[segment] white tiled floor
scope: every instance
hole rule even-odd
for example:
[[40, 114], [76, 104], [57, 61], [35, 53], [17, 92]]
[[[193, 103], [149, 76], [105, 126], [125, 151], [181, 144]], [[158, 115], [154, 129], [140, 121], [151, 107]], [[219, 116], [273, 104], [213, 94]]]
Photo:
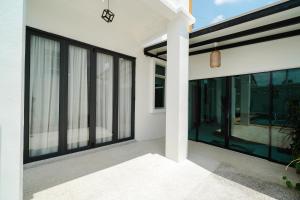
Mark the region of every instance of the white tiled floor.
[[[269, 162], [265, 160], [249, 156], [196, 142], [189, 142], [189, 160], [179, 164], [160, 156], [163, 155], [164, 143], [163, 139], [149, 141], [133, 142], [70, 156], [66, 158], [35, 166], [26, 166], [24, 173], [24, 199], [58, 199], [104, 199], [113, 200], [156, 199], [160, 200], [179, 199], [273, 199], [299, 199], [298, 194], [281, 186], [281, 177], [284, 173], [284, 166]], [[294, 172], [288, 172], [289, 176], [293, 176]]]

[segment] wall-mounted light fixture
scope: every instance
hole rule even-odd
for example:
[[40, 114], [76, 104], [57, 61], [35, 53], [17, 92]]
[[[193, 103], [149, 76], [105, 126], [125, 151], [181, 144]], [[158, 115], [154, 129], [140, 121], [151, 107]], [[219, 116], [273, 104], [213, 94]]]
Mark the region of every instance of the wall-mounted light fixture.
[[219, 44], [215, 43], [214, 44], [215, 50], [211, 52], [210, 57], [210, 67], [213, 68], [217, 68], [221, 66], [221, 53], [218, 49], [217, 51], [217, 45]]
[[115, 15], [109, 8], [109, 0], [108, 1], [108, 8], [103, 10], [102, 15], [102, 19], [106, 21], [107, 23], [111, 23], [113, 20], [115, 16]]

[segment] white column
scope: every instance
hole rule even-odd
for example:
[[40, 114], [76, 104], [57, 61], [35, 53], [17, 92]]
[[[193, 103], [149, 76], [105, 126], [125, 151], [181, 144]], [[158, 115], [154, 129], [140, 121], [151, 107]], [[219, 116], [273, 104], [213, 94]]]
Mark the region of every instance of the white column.
[[166, 157], [178, 162], [186, 159], [187, 155], [188, 129], [188, 75], [189, 69], [188, 65], [189, 53], [189, 35], [187, 31], [188, 25], [184, 18], [180, 15], [179, 15], [169, 23], [168, 28], [167, 62], [166, 91]]
[[0, 101], [0, 200], [18, 200], [22, 199], [22, 189], [23, 179], [22, 175], [23, 171], [23, 103], [23, 79], [24, 75], [23, 71], [24, 65], [24, 29], [24, 0], [5, 0], [0, 2], [0, 31], [1, 35], [0, 40], [0, 90], [1, 94]]

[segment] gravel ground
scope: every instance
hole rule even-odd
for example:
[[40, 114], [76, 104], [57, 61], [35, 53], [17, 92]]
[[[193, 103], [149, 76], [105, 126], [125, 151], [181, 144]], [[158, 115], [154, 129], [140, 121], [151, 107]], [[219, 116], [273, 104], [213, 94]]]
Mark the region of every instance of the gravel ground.
[[300, 198], [300, 192], [288, 188], [279, 184], [272, 183], [268, 182], [255, 178], [251, 176], [245, 176], [247, 175], [241, 173], [240, 171], [235, 168], [227, 164], [222, 163], [219, 166], [214, 172], [216, 174], [230, 180], [262, 193], [279, 200], [299, 200]]

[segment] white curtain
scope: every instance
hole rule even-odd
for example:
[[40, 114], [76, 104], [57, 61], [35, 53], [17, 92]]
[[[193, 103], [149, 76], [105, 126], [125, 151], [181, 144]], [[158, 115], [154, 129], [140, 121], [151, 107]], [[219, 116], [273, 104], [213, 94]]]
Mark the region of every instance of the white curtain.
[[57, 152], [58, 150], [59, 110], [59, 83], [60, 85], [59, 77], [60, 65], [59, 67], [60, 59], [60, 46], [59, 42], [36, 36], [31, 36], [30, 59], [30, 91], [29, 136], [29, 157], [37, 156]]
[[73, 46], [70, 46], [69, 49], [68, 82], [68, 149], [72, 149], [87, 146], [89, 138], [88, 115], [88, 51], [85, 49]]
[[127, 138], [131, 136], [131, 111], [132, 83], [132, 62], [121, 58], [120, 60], [119, 58], [119, 94], [118, 99], [119, 97], [118, 104], [119, 113], [118, 116], [118, 138], [120, 139]]
[[112, 140], [112, 125], [113, 103], [113, 57], [109, 55], [98, 53], [97, 56], [97, 91], [96, 114], [97, 112], [96, 121], [96, 142], [99, 143], [107, 142]]

